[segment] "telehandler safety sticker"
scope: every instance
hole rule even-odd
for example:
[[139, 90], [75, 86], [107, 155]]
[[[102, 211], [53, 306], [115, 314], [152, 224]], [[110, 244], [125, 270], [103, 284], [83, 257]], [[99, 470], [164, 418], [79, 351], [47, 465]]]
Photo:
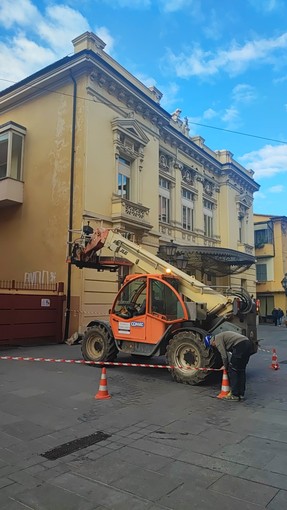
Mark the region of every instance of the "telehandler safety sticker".
[[120, 334], [130, 334], [130, 323], [120, 322], [119, 323], [118, 330]]

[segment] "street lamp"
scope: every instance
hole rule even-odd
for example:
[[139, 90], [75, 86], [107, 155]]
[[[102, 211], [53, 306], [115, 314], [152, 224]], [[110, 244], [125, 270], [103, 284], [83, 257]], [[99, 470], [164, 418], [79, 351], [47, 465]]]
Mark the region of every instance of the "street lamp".
[[287, 297], [287, 273], [285, 273], [285, 275], [281, 282], [282, 287], [284, 288], [285, 294]]
[[176, 262], [177, 268], [183, 271], [185, 271], [187, 267], [188, 263], [188, 256], [185, 254], [183, 253], [176, 258]]
[[175, 245], [172, 239], [170, 242], [164, 245], [164, 250], [167, 258], [170, 263], [174, 258], [176, 255], [177, 247], [176, 243]]

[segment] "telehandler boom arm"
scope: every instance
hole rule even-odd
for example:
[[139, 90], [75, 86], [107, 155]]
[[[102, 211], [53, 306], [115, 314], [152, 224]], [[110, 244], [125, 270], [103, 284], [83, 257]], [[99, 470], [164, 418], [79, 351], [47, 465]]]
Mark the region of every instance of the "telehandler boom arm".
[[187, 274], [124, 237], [118, 231], [111, 229], [102, 229], [98, 228], [90, 235], [83, 238], [82, 243], [75, 244], [70, 262], [78, 265], [80, 263], [82, 267], [90, 267], [94, 260], [96, 265], [99, 258], [99, 250], [104, 247], [109, 249], [113, 252], [115, 257], [120, 257], [128, 260], [138, 268], [140, 273], [159, 274], [170, 272], [177, 277], [179, 284], [179, 292], [184, 296], [194, 302], [206, 304], [208, 314], [213, 314], [218, 316], [227, 318], [233, 314], [233, 303], [237, 296], [230, 295], [226, 296], [203, 284], [194, 277]]

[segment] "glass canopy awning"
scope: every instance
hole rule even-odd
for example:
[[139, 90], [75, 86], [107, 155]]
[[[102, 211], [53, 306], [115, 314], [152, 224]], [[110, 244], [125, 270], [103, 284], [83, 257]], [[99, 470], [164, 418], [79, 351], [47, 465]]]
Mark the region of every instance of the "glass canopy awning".
[[183, 270], [193, 272], [198, 269], [202, 274], [209, 274], [217, 276], [223, 276], [241, 273], [250, 268], [255, 262], [255, 256], [234, 250], [225, 248], [218, 248], [203, 246], [180, 246], [173, 242], [159, 247], [158, 255], [163, 259]]

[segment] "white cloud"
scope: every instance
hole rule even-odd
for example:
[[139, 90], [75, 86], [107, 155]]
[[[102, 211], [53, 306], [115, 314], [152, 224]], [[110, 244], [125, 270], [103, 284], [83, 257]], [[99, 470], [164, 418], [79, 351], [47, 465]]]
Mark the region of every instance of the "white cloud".
[[114, 1], [108, 0], [103, 0], [105, 4], [106, 3], [111, 7], [118, 8], [116, 7], [123, 8], [140, 9], [144, 9], [150, 7], [151, 3], [151, 0], [112, 0]]
[[29, 0], [14, 0], [12, 3], [11, 0], [1, 0], [0, 7], [0, 24], [6, 29], [10, 29], [13, 25], [17, 25], [21, 27], [28, 26], [32, 23], [37, 21], [41, 16], [36, 6]]
[[257, 64], [275, 63], [277, 57], [280, 57], [281, 53], [284, 54], [287, 47], [287, 31], [277, 38], [263, 39], [259, 39], [247, 42], [241, 46], [234, 40], [228, 49], [218, 49], [216, 52], [206, 51], [196, 44], [187, 54], [183, 52], [177, 55], [170, 50], [167, 51], [166, 60], [178, 77], [183, 78], [188, 78], [192, 76], [196, 76], [207, 77], [215, 75], [221, 70], [231, 75], [239, 74], [246, 70], [250, 64]]
[[45, 48], [26, 38], [25, 34], [20, 34], [13, 38], [9, 44], [0, 43], [0, 59], [1, 77], [8, 81], [1, 81], [2, 88], [5, 88], [22, 79], [37, 69], [49, 64], [55, 59], [55, 54], [49, 48]]
[[254, 194], [254, 199], [257, 200], [262, 200], [266, 198], [266, 196], [263, 192], [259, 191], [256, 191]]
[[218, 114], [214, 109], [210, 108], [209, 108], [203, 112], [203, 119], [205, 119], [209, 120], [217, 116]]
[[190, 7], [195, 4], [195, 0], [160, 0], [160, 5], [161, 3], [164, 12], [168, 13], [172, 13], [188, 7]]
[[268, 190], [268, 192], [273, 193], [280, 193], [284, 191], [284, 186], [282, 185], [275, 185], [271, 187]]
[[80, 34], [88, 30], [89, 30], [89, 25], [86, 19], [79, 12], [64, 5], [56, 5], [54, 6], [50, 6], [46, 9], [45, 18], [43, 17], [41, 22], [36, 29], [37, 32], [40, 37], [53, 48], [61, 51], [61, 55], [71, 52], [71, 40]]
[[223, 34], [221, 17], [219, 19], [215, 9], [212, 9], [209, 14], [210, 19], [204, 24], [203, 31], [206, 37], [213, 40], [217, 40], [221, 38]]
[[[71, 41], [81, 33], [90, 30], [89, 23], [79, 11], [73, 9], [66, 5], [49, 5], [42, 15], [30, 0], [16, 0], [12, 3], [8, 0], [3, 0], [0, 4], [0, 23], [5, 29], [13, 27], [14, 31], [14, 37], [7, 37], [0, 42], [0, 48], [1, 88], [5, 88], [13, 83], [18, 81], [62, 57], [73, 52]], [[106, 29], [105, 36], [108, 48], [113, 46], [113, 40]], [[100, 27], [100, 32], [104, 34], [104, 27]]]
[[163, 93], [163, 96], [161, 100], [161, 106], [167, 110], [168, 110], [175, 105], [177, 106], [180, 101], [179, 94], [179, 86], [175, 83], [171, 82], [163, 85], [158, 86], [159, 90]]
[[235, 86], [232, 91], [232, 96], [233, 100], [237, 103], [250, 103], [256, 99], [256, 92], [254, 87], [250, 85], [242, 83]]
[[114, 48], [115, 40], [112, 36], [109, 31], [106, 27], [102, 26], [95, 29], [95, 32], [97, 36], [103, 40], [106, 44], [104, 51], [110, 54], [112, 53]]
[[276, 175], [283, 174], [287, 174], [287, 144], [285, 145], [276, 145], [278, 146], [267, 145], [256, 151], [249, 152], [238, 158], [243, 165], [248, 168], [252, 168], [255, 173], [255, 179], [262, 178], [267, 178], [272, 177]]
[[229, 107], [231, 108], [227, 108], [222, 116], [222, 120], [227, 123], [229, 128], [233, 127], [233, 128], [238, 125], [239, 117], [239, 113], [237, 109], [233, 106]]
[[153, 78], [149, 76], [147, 76], [141, 73], [135, 73], [134, 76], [147, 87], [156, 86], [156, 80]]
[[285, 83], [283, 82], [287, 81], [287, 75], [283, 76], [279, 78], [273, 80], [273, 83], [276, 84]]
[[284, 1], [280, 0], [249, 0], [252, 6], [256, 8], [261, 12], [269, 13], [284, 6]]

